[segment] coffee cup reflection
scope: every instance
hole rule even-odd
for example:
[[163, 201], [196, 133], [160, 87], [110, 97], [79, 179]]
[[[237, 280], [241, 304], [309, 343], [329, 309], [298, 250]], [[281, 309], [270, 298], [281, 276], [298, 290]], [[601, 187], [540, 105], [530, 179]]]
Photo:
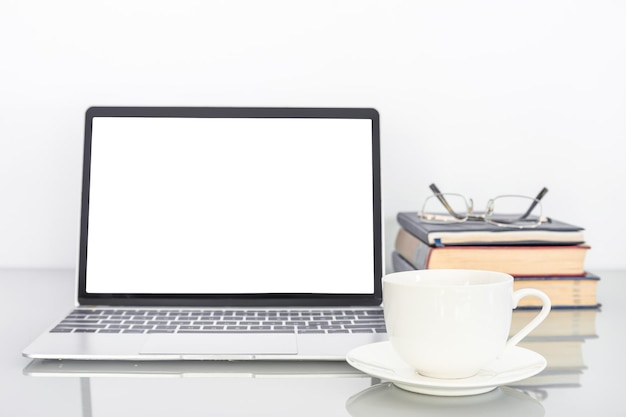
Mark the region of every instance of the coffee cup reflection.
[[442, 397], [411, 393], [398, 388], [391, 383], [382, 383], [366, 389], [349, 398], [346, 404], [347, 411], [353, 417], [378, 417], [382, 415], [389, 417], [399, 417], [421, 415], [432, 417], [494, 417], [498, 416], [517, 417], [541, 417], [545, 415], [544, 407], [536, 400], [521, 391], [508, 387], [499, 387], [489, 393], [478, 395], [458, 397]]

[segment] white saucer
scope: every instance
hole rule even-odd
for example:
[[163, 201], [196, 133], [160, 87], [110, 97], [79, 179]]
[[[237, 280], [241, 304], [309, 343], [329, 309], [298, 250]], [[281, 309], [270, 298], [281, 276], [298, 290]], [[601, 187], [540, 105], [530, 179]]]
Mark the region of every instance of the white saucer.
[[439, 379], [422, 376], [400, 358], [393, 349], [390, 342], [386, 341], [362, 346], [351, 350], [347, 355], [346, 359], [349, 364], [359, 370], [370, 375], [389, 381], [400, 388], [417, 393], [442, 396], [462, 396], [479, 394], [491, 391], [497, 387], [531, 377], [542, 371], [547, 365], [546, 359], [536, 352], [516, 346], [510, 349], [500, 358], [492, 362], [472, 377], [459, 379]]

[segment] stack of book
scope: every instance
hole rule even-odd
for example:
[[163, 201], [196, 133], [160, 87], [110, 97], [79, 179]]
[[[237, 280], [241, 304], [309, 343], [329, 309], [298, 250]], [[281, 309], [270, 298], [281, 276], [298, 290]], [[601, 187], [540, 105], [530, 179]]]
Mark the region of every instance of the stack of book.
[[[585, 270], [584, 261], [590, 246], [585, 244], [583, 228], [553, 219], [534, 228], [528, 229], [506, 228], [480, 221], [466, 221], [461, 223], [435, 224], [422, 221], [415, 212], [400, 212], [396, 218], [401, 227], [397, 234], [392, 262], [395, 272], [418, 269], [478, 269], [504, 272], [514, 276], [514, 290], [528, 287], [540, 289], [550, 297], [554, 308], [565, 308], [598, 307], [597, 292], [598, 276]], [[519, 307], [534, 307], [541, 303], [532, 297], [524, 297], [520, 303]]]

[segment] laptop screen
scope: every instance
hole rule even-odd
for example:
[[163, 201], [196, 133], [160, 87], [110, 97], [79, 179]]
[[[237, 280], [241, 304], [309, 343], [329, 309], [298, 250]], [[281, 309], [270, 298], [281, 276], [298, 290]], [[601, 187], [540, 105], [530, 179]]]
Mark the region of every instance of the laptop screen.
[[127, 304], [130, 298], [141, 303], [181, 302], [193, 304], [208, 299], [226, 304], [245, 303], [308, 304], [326, 300], [329, 304], [366, 301], [379, 302], [379, 283], [382, 273], [378, 113], [372, 109], [188, 108], [118, 108], [102, 107], [89, 109], [86, 116], [79, 294], [81, 301], [93, 302], [93, 298]]

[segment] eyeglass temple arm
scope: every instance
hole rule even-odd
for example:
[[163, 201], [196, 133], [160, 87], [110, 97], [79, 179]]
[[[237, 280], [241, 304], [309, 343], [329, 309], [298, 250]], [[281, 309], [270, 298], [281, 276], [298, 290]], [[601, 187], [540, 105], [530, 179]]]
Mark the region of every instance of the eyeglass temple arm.
[[542, 189], [535, 198], [528, 209], [520, 218], [520, 219], [524, 219], [530, 215], [536, 206], [539, 202], [545, 195], [548, 191], [547, 187], [543, 187]]
[[463, 219], [465, 217], [456, 213], [445, 199], [440, 191], [437, 186], [433, 183], [429, 185], [429, 187], [437, 198], [450, 214], [459, 219]]

